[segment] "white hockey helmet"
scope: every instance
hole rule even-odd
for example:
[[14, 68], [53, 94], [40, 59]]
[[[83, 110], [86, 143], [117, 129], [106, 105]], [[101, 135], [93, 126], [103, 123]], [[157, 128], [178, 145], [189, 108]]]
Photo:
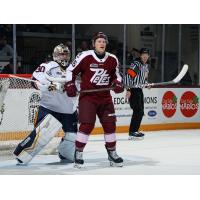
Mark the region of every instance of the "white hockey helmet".
[[69, 64], [70, 59], [71, 55], [69, 48], [65, 45], [61, 43], [62, 44], [60, 44], [55, 47], [52, 56], [53, 54], [53, 60], [60, 64], [63, 68], [66, 68]]

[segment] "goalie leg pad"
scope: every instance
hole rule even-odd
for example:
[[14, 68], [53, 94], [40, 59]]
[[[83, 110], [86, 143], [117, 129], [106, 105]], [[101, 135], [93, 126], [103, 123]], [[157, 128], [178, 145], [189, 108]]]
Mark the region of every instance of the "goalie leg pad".
[[21, 142], [17, 147], [14, 152], [14, 156], [15, 155], [17, 160], [22, 163], [24, 164], [28, 164], [33, 158], [36, 155], [45, 147], [56, 134], [62, 127], [62, 124], [56, 119], [51, 115], [49, 114], [45, 116], [45, 117], [38, 125], [30, 134], [30, 135]]
[[74, 162], [75, 145], [76, 135], [76, 133], [72, 132], [67, 132], [66, 134], [65, 132], [65, 137], [63, 138], [62, 139], [58, 147], [59, 156], [61, 160], [68, 162]]

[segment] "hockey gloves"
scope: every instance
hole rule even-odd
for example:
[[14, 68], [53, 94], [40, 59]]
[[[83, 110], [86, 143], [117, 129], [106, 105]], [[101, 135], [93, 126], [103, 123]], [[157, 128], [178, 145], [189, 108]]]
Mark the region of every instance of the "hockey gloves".
[[71, 81], [70, 81], [66, 83], [65, 83], [64, 87], [66, 92], [69, 97], [75, 97], [77, 93], [77, 89], [75, 83]]
[[116, 79], [112, 82], [112, 86], [114, 87], [113, 91], [116, 93], [122, 93], [124, 91], [124, 87], [122, 83]]

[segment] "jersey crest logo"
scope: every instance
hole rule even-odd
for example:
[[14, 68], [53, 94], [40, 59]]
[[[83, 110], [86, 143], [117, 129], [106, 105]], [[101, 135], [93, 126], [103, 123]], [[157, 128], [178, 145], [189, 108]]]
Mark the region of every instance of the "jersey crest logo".
[[93, 64], [90, 64], [90, 68], [98, 68], [98, 64], [95, 63], [91, 63]]
[[97, 85], [108, 85], [109, 83], [110, 77], [108, 73], [107, 75], [107, 70], [101, 69], [97, 69], [91, 68], [90, 70], [94, 72], [95, 72], [95, 73], [90, 80], [91, 83], [95, 83]]

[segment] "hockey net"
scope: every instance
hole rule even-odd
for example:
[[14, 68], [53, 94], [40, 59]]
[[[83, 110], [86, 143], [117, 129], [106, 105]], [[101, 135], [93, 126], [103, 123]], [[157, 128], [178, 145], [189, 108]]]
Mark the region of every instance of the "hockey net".
[[[14, 78], [7, 75], [0, 74], [0, 159], [9, 159], [13, 158], [13, 151], [19, 142], [25, 138], [32, 130], [34, 127], [34, 121], [39, 106], [40, 98], [40, 93], [38, 90], [34, 89], [31, 83], [28, 79], [30, 79], [31, 75], [16, 75], [25, 79]], [[55, 137], [45, 148], [41, 153], [44, 154], [55, 154], [57, 145], [61, 139], [59, 137]], [[63, 134], [62, 132], [57, 135], [60, 136]]]

